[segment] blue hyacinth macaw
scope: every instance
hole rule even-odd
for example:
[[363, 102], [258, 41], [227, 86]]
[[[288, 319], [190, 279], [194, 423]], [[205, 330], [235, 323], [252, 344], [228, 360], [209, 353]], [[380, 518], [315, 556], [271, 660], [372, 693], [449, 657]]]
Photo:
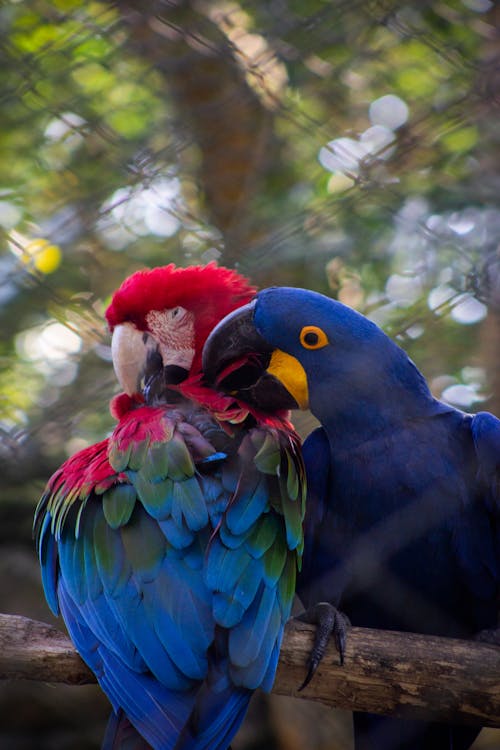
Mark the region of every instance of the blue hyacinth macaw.
[[[255, 404], [256, 385], [275, 377], [288, 389], [289, 399], [275, 401], [275, 406], [309, 408], [321, 424], [306, 440], [303, 448], [308, 484], [304, 563], [297, 590], [306, 608], [324, 600], [341, 609], [354, 625], [463, 638], [479, 637], [496, 643], [500, 585], [500, 421], [490, 413], [467, 414], [434, 398], [416, 365], [377, 325], [348, 307], [321, 294], [294, 288], [271, 288], [258, 293], [256, 299], [221, 322], [206, 342], [203, 360], [208, 379]], [[354, 714], [355, 746], [359, 750], [465, 750], [472, 743], [479, 729], [392, 719], [366, 714]]]
[[95, 674], [114, 709], [103, 745], [108, 750], [226, 750], [244, 716], [254, 689], [272, 689], [284, 627], [290, 613], [303, 544], [304, 480], [298, 440], [284, 414], [268, 417], [208, 388], [201, 383], [201, 348], [210, 330], [227, 313], [252, 298], [255, 290], [242, 275], [213, 264], [182, 269], [172, 265], [132, 274], [115, 293], [106, 315], [112, 333], [113, 364], [124, 392], [113, 401], [112, 412], [118, 422], [110, 437], [73, 455], [52, 476], [36, 511], [35, 527], [45, 595], [54, 614], [62, 614], [76, 648]]

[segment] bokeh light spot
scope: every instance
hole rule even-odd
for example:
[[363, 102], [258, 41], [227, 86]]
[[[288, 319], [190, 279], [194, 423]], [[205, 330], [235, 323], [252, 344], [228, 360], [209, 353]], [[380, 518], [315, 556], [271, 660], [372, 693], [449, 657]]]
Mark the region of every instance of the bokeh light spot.
[[408, 120], [409, 112], [407, 104], [399, 97], [393, 94], [389, 94], [375, 100], [370, 104], [369, 111], [370, 121], [375, 125], [381, 125], [391, 130], [395, 130], [400, 127]]
[[37, 238], [28, 242], [24, 247], [21, 259], [24, 264], [33, 264], [38, 271], [44, 274], [49, 274], [54, 272], [60, 265], [62, 258], [62, 253], [59, 247], [45, 239], [41, 238]]

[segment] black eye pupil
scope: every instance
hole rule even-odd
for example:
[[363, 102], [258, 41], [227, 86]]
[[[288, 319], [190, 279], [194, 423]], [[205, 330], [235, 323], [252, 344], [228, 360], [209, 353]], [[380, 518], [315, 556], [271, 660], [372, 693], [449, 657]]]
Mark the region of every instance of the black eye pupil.
[[318, 334], [317, 334], [313, 332], [309, 332], [305, 334], [304, 338], [304, 342], [308, 345], [312, 346], [317, 344], [319, 339]]

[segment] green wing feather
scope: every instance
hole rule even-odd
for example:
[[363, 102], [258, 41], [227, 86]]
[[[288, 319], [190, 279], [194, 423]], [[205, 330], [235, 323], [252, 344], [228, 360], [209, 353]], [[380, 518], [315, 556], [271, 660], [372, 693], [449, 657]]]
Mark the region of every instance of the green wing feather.
[[237, 454], [223, 469], [222, 481], [232, 494], [226, 511], [210, 543], [207, 558], [207, 583], [214, 592], [214, 617], [219, 625], [229, 629], [228, 644], [232, 678], [236, 684], [251, 688], [259, 686], [269, 690], [273, 681], [284, 625], [290, 614], [295, 588], [296, 571], [300, 563], [303, 546], [302, 524], [305, 508], [305, 475], [300, 456], [298, 438], [292, 433], [271, 428], [259, 427], [251, 430], [243, 437]]
[[[273, 427], [234, 428], [234, 454], [221, 455], [208, 471], [201, 461], [198, 467], [194, 446], [201, 445], [200, 456], [206, 459], [208, 440], [197, 438], [191, 425], [187, 431], [181, 417], [173, 409], [141, 407], [122, 418], [110, 439], [72, 458], [52, 478], [38, 508], [36, 518], [38, 544], [47, 598], [56, 612], [61, 594], [67, 607], [71, 606], [99, 642], [116, 653], [129, 668], [150, 674], [170, 689], [186, 691], [207, 674], [209, 647], [218, 638], [228, 653], [230, 676], [236, 686], [270, 689], [274, 678], [284, 624], [289, 617], [303, 545], [304, 475], [295, 435]], [[77, 643], [85, 658], [86, 643]]]
[[[204, 579], [204, 555], [211, 533], [207, 503], [221, 504], [221, 482], [212, 476], [206, 478], [198, 473], [181, 429], [182, 415], [168, 408], [142, 407], [123, 416], [109, 439], [81, 452], [67, 461], [51, 479], [37, 509], [35, 523], [44, 584], [48, 600], [54, 611], [58, 612], [60, 596], [64, 595], [66, 609], [71, 607], [102, 644], [118, 653], [125, 663], [134, 663], [150, 670], [165, 686], [184, 690], [206, 674], [208, 648], [214, 636], [211, 594]], [[192, 441], [196, 429], [183, 430]], [[205, 451], [207, 442], [200, 441]]]
[[195, 472], [194, 461], [183, 435], [179, 413], [173, 409], [142, 407], [126, 416], [115, 431], [110, 441], [109, 459], [112, 466], [126, 475], [147, 513], [161, 523], [162, 532], [174, 547], [183, 549], [193, 542], [194, 534], [207, 526], [209, 515], [201, 479]]

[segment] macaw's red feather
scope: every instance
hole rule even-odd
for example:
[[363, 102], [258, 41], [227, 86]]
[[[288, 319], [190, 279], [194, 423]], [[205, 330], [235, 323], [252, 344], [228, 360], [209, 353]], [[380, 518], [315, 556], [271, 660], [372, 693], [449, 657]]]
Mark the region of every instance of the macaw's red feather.
[[53, 493], [60, 491], [63, 495], [70, 491], [74, 492], [79, 496], [87, 496], [93, 488], [98, 488], [101, 493], [120, 480], [126, 481], [126, 477], [119, 475], [112, 470], [107, 459], [107, 452], [108, 440], [103, 440], [80, 451], [65, 461], [49, 480], [48, 489]]
[[144, 404], [144, 399], [142, 394], [135, 394], [131, 396], [125, 393], [119, 393], [112, 398], [109, 407], [111, 415], [119, 422], [123, 416], [132, 410]]
[[152, 442], [162, 443], [170, 441], [172, 437], [175, 421], [163, 420], [162, 416], [169, 413], [162, 407], [141, 406], [123, 415], [114, 432], [113, 441], [119, 450], [126, 450], [131, 443], [136, 445], [141, 443], [147, 446]]
[[201, 371], [201, 353], [203, 345], [210, 332], [221, 319], [234, 310], [250, 301], [256, 293], [256, 289], [246, 278], [234, 271], [212, 262], [205, 266], [191, 266], [184, 268], [178, 268], [173, 264], [148, 270], [138, 271], [126, 279], [114, 294], [106, 313], [106, 318], [111, 331], [118, 325], [128, 321], [134, 323], [139, 330], [147, 330], [146, 316], [153, 310], [165, 310], [181, 306], [194, 313], [195, 339], [195, 355], [191, 369], [192, 373]]
[[209, 410], [225, 430], [225, 423], [242, 424], [250, 414], [260, 427], [267, 427], [294, 433], [294, 428], [289, 419], [291, 413], [287, 410], [283, 410], [270, 414], [259, 411], [232, 396], [221, 393], [210, 388], [203, 383], [203, 375], [199, 374], [191, 376], [177, 386], [171, 388], [179, 391], [182, 395]]

